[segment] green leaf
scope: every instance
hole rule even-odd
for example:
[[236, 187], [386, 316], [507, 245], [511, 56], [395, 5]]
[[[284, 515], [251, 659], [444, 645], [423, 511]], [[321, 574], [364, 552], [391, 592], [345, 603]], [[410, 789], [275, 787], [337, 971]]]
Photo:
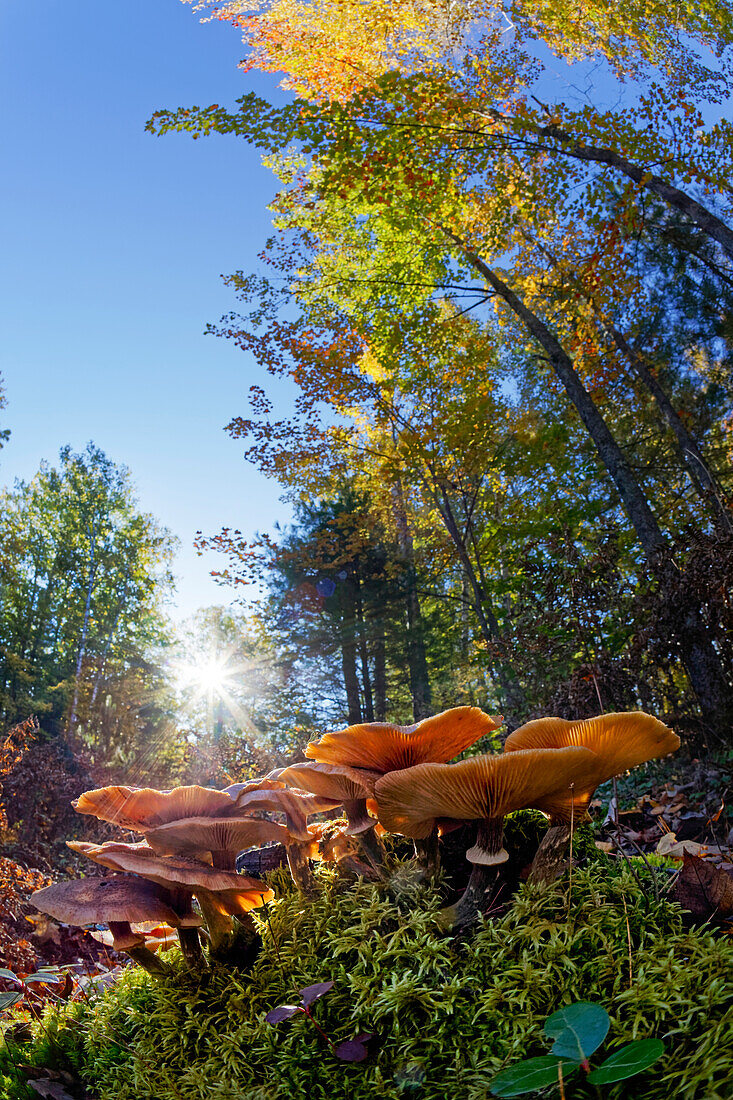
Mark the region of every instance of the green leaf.
[[602, 1084], [616, 1082], [632, 1076], [646, 1069], [663, 1055], [665, 1047], [662, 1041], [658, 1039], [646, 1039], [629, 1043], [612, 1054], [596, 1069], [589, 1074], [587, 1080], [594, 1084]]
[[525, 1060], [503, 1070], [492, 1079], [489, 1086], [492, 1095], [500, 1097], [512, 1097], [539, 1090], [558, 1081], [558, 1066], [562, 1066], [563, 1080], [579, 1068], [577, 1061], [568, 1061], [548, 1055]]
[[23, 999], [23, 994], [14, 992], [5, 992], [0, 994], [0, 1012], [13, 1006]]
[[8, 969], [4, 968], [0, 968], [0, 978], [8, 980], [18, 981], [19, 980], [16, 974], [12, 971]]
[[610, 1026], [610, 1019], [607, 1013], [601, 1006], [585, 1002], [578, 1002], [560, 1010], [551, 1015], [545, 1023], [544, 1030], [547, 1036], [555, 1040], [551, 1052], [558, 1057], [567, 1057], [583, 1063], [598, 1048], [605, 1038]]

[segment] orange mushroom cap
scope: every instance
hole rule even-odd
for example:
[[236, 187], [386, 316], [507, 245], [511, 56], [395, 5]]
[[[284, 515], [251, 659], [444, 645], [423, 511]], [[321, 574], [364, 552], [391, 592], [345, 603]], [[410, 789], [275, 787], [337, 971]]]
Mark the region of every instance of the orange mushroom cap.
[[325, 797], [320, 793], [313, 793], [303, 790], [288, 789], [283, 782], [276, 787], [257, 789], [244, 789], [236, 797], [231, 816], [240, 816], [252, 812], [264, 812], [281, 813], [285, 815], [287, 830], [292, 837], [304, 841], [309, 840], [306, 819], [312, 814], [333, 809], [339, 805], [339, 800], [332, 797]]
[[224, 792], [195, 785], [178, 787], [169, 791], [125, 786], [110, 786], [85, 792], [72, 804], [76, 812], [93, 816], [131, 830], [141, 832], [173, 820], [189, 817], [209, 817], [231, 810], [233, 801], [229, 795]]
[[322, 763], [310, 761], [289, 766], [281, 771], [281, 778], [285, 782], [330, 799], [335, 799], [337, 805], [344, 801], [353, 801], [366, 798], [373, 794], [376, 781], [380, 778], [382, 773], [378, 771], [354, 768], [347, 765]]
[[[108, 842], [98, 845], [85, 842], [67, 842], [69, 848], [114, 871], [130, 873], [172, 891], [179, 890], [197, 894], [203, 890], [209, 893], [224, 893], [241, 896], [243, 905], [248, 909], [255, 908], [274, 897], [273, 891], [262, 881], [233, 872], [212, 867], [197, 860], [183, 857], [163, 858], [148, 844], [127, 844], [120, 842]], [[187, 926], [201, 924], [199, 917], [186, 916], [170, 923]]]
[[474, 707], [458, 707], [443, 712], [409, 726], [399, 726], [386, 723], [371, 723], [352, 725], [341, 731], [325, 734], [318, 741], [309, 743], [305, 750], [306, 756], [322, 763], [345, 765], [384, 773], [404, 769], [426, 762], [446, 762], [475, 742], [483, 735], [499, 727], [503, 721], [502, 716], [491, 716]]
[[347, 833], [351, 835], [363, 832], [377, 824], [369, 815], [367, 807], [367, 796], [373, 793], [375, 783], [382, 773], [340, 765], [311, 762], [293, 764], [281, 773], [284, 780], [301, 786], [321, 796], [333, 799], [333, 806], [343, 805], [348, 819]]
[[166, 823], [146, 832], [146, 838], [149, 844], [159, 855], [172, 856], [183, 854], [194, 856], [216, 852], [236, 853], [245, 849], [273, 841], [287, 844], [292, 837], [285, 827], [274, 822], [250, 817], [220, 818], [193, 817]]
[[[666, 755], [680, 747], [680, 738], [659, 720], [643, 712], [618, 712], [579, 721], [569, 721], [554, 717], [543, 718], [529, 722], [512, 733], [507, 739], [504, 746], [505, 754], [531, 749], [545, 750], [573, 746], [581, 746], [592, 750], [598, 758], [598, 774], [596, 780], [574, 789], [572, 803], [576, 812], [585, 810], [597, 786], [610, 778], [651, 759]], [[570, 802], [564, 797], [554, 798], [549, 796], [537, 807], [557, 818], [568, 819], [570, 812]]]
[[598, 769], [595, 754], [581, 747], [548, 750], [526, 750], [509, 754], [476, 756], [454, 764], [427, 763], [383, 776], [375, 785], [380, 822], [390, 831], [421, 840], [428, 837], [439, 820], [484, 820], [501, 819], [507, 812], [537, 805], [538, 800], [554, 792], [563, 792], [571, 786], [586, 784]]

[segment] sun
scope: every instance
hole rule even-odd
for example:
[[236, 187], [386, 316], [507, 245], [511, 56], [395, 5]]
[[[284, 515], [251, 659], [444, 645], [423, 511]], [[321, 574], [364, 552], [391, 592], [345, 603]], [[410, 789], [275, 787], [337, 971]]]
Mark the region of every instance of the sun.
[[200, 692], [219, 692], [230, 684], [232, 671], [227, 662], [215, 657], [211, 657], [196, 661], [184, 662], [180, 663], [177, 671], [176, 678], [180, 687], [191, 687]]
[[202, 694], [220, 694], [231, 686], [233, 670], [226, 660], [220, 658], [213, 657], [194, 662], [186, 662], [179, 665], [176, 678], [181, 688], [192, 688]]

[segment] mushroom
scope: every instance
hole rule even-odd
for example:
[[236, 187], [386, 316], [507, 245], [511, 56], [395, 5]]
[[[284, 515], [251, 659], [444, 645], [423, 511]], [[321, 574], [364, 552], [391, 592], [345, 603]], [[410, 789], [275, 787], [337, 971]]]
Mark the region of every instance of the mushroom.
[[[446, 762], [503, 723], [503, 716], [491, 716], [477, 708], [464, 706], [447, 710], [410, 726], [399, 726], [387, 723], [372, 723], [353, 725], [341, 731], [327, 734], [306, 746], [305, 755], [319, 762], [346, 766], [383, 774], [428, 762]], [[421, 839], [414, 839], [416, 853], [430, 875], [438, 868], [438, 834], [434, 831]]]
[[[146, 833], [147, 840], [155, 850], [164, 855], [182, 853], [200, 858], [210, 855], [215, 866], [234, 871], [237, 853], [248, 848], [272, 841], [285, 845], [290, 871], [295, 883], [304, 893], [313, 893], [316, 885], [309, 868], [307, 850], [311, 838], [306, 827], [303, 800], [314, 797], [302, 794], [299, 813], [296, 799], [291, 798], [289, 802], [293, 832], [287, 827], [268, 820], [245, 816], [223, 818], [193, 818], [169, 822]], [[268, 793], [274, 795], [284, 793], [276, 790]]]
[[85, 792], [71, 804], [77, 812], [90, 815], [133, 831], [144, 832], [149, 828], [186, 817], [211, 817], [231, 809], [233, 800], [227, 793], [210, 788], [192, 785], [179, 787], [166, 791], [149, 788], [137, 788], [126, 786], [110, 786]]
[[237, 852], [247, 848], [273, 841], [284, 843], [289, 836], [285, 827], [274, 822], [253, 817], [240, 816], [219, 818], [194, 817], [171, 821], [146, 830], [146, 841], [158, 854], [167, 856], [184, 855], [200, 859], [211, 859], [215, 868], [234, 873]]
[[550, 826], [538, 850], [528, 880], [537, 884], [551, 881], [558, 875], [570, 837], [571, 821], [583, 818], [596, 787], [610, 778], [651, 759], [666, 755], [680, 747], [680, 738], [659, 720], [643, 712], [618, 712], [578, 721], [569, 721], [554, 717], [535, 720], [517, 729], [506, 739], [504, 753], [533, 749], [544, 750], [581, 745], [593, 751], [598, 759], [597, 775], [571, 791], [550, 795], [534, 805], [550, 815]]
[[131, 923], [149, 921], [164, 922], [177, 927], [182, 919], [172, 906], [166, 893], [160, 886], [132, 875], [119, 875], [108, 878], [87, 878], [58, 883], [32, 893], [30, 900], [39, 910], [64, 923], [78, 926], [105, 923], [109, 926], [115, 950], [124, 951], [151, 974], [167, 973], [167, 968], [145, 944], [145, 934], [131, 931]]
[[310, 826], [310, 831], [314, 841], [309, 854], [313, 859], [337, 863], [340, 870], [345, 870], [368, 881], [380, 881], [382, 876], [379, 870], [365, 863], [359, 858], [358, 837], [347, 833], [342, 825], [333, 820]]
[[248, 786], [236, 796], [231, 816], [257, 812], [281, 813], [285, 815], [286, 827], [291, 836], [307, 842], [309, 836], [306, 819], [313, 814], [334, 809], [340, 804], [340, 800], [332, 795], [324, 796], [327, 792], [289, 789], [284, 782], [278, 782], [277, 787], [269, 780], [263, 780], [268, 786]]
[[474, 866], [465, 892], [452, 913], [455, 924], [462, 926], [475, 919], [485, 891], [492, 877], [492, 869], [507, 860], [508, 854], [503, 847], [503, 816], [510, 811], [536, 805], [538, 800], [555, 792], [564, 791], [573, 784], [582, 786], [597, 770], [596, 755], [586, 748], [572, 747], [552, 750], [527, 750], [508, 754], [475, 756], [455, 764], [427, 763], [383, 776], [376, 784], [375, 791], [381, 823], [390, 831], [403, 834], [419, 840], [430, 836], [442, 818], [451, 821], [477, 821], [476, 844], [466, 852], [466, 857]]
[[500, 716], [490, 716], [477, 708], [464, 706], [448, 710], [409, 726], [401, 726], [380, 722], [352, 725], [343, 730], [323, 735], [318, 741], [309, 743], [304, 751], [306, 756], [321, 763], [338, 764], [383, 773], [405, 769], [424, 762], [446, 762], [474, 743], [483, 735], [501, 726], [504, 719]]
[[131, 873], [167, 889], [177, 906], [188, 911], [193, 919], [179, 927], [182, 952], [189, 963], [198, 961], [200, 951], [196, 929], [192, 924], [200, 922], [191, 911], [190, 902], [191, 894], [196, 896], [207, 924], [213, 948], [218, 948], [233, 930], [231, 916], [237, 916], [251, 935], [255, 931], [250, 919], [245, 919], [249, 911], [274, 898], [274, 893], [265, 883], [234, 872], [212, 867], [196, 859], [183, 857], [165, 858], [145, 843], [135, 844], [112, 842], [96, 845], [85, 842], [67, 842], [71, 849], [112, 870]]
[[311, 894], [316, 891], [316, 883], [311, 873], [308, 860], [311, 837], [306, 818], [315, 813], [333, 810], [341, 804], [338, 799], [298, 789], [287, 788], [280, 778], [280, 773], [286, 769], [279, 769], [276, 781], [271, 775], [241, 791], [235, 799], [236, 813], [261, 812], [280, 813], [285, 815], [288, 839], [284, 840], [290, 872], [294, 882], [303, 893]]
[[335, 805], [342, 805], [347, 818], [347, 827], [342, 831], [349, 836], [357, 836], [363, 853], [378, 872], [383, 863], [384, 849], [373, 831], [377, 821], [368, 814], [367, 799], [374, 791], [374, 785], [382, 773], [341, 765], [313, 762], [297, 763], [282, 770], [279, 777], [283, 781], [333, 800]]
[[[152, 951], [173, 947], [177, 941], [177, 929], [165, 924], [154, 924], [154, 922], [136, 923], [132, 930], [132, 935], [143, 936], [144, 946]], [[109, 947], [119, 950], [125, 949], [118, 939], [116, 948], [114, 935], [110, 931], [104, 930], [91, 931], [92, 938]]]

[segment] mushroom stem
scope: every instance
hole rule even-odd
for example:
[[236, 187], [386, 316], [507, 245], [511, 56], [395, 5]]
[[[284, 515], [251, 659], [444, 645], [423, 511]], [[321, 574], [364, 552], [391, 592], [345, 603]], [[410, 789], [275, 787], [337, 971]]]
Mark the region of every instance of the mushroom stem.
[[210, 939], [212, 950], [216, 951], [227, 942], [233, 931], [233, 921], [231, 916], [224, 911], [216, 902], [216, 895], [207, 890], [201, 889], [197, 891], [197, 897]]
[[380, 878], [384, 865], [385, 851], [382, 843], [380, 839], [376, 834], [373, 826], [368, 829], [358, 834], [354, 837], [368, 863]]
[[148, 972], [154, 975], [159, 976], [170, 973], [169, 969], [155, 953], [144, 945], [144, 936], [132, 934], [130, 922], [126, 921], [115, 921], [109, 920], [108, 925], [113, 938], [113, 945], [116, 949], [124, 952]]
[[426, 878], [431, 879], [435, 877], [440, 868], [440, 862], [439, 845], [437, 828], [434, 828], [428, 837], [421, 839], [415, 839], [413, 843], [416, 860], [423, 870]]
[[466, 857], [471, 863], [492, 866], [504, 862], [508, 859], [508, 854], [503, 845], [503, 817], [482, 819], [478, 823], [476, 841], [475, 845], [466, 852]]
[[478, 821], [476, 844], [466, 852], [466, 858], [474, 865], [464, 893], [456, 904], [441, 912], [440, 923], [457, 931], [474, 923], [480, 914], [487, 889], [495, 883], [497, 875], [497, 866], [508, 860], [508, 854], [503, 846], [503, 818], [491, 818]]
[[205, 961], [201, 946], [198, 930], [196, 927], [179, 927], [177, 931], [181, 952], [185, 962], [190, 969], [197, 969], [203, 965]]
[[457, 932], [475, 923], [481, 911], [487, 890], [494, 885], [498, 876], [497, 866], [482, 864], [474, 864], [469, 881], [463, 894], [457, 903], [440, 911], [439, 920], [441, 927]]
[[136, 946], [125, 949], [125, 953], [150, 974], [159, 977], [167, 975], [171, 973], [170, 969], [158, 956], [155, 952], [144, 946]]
[[240, 965], [250, 965], [256, 958], [262, 948], [262, 938], [250, 913], [244, 913], [235, 917], [235, 921], [238, 927], [234, 945]]
[[569, 822], [555, 822], [551, 818], [551, 823], [536, 852], [527, 881], [532, 884], [539, 885], [548, 885], [555, 881], [564, 870], [566, 853], [571, 834], [571, 826]]
[[367, 810], [367, 800], [365, 796], [364, 798], [352, 800], [345, 799], [343, 802], [343, 810], [348, 822], [348, 826], [346, 831], [349, 836], [364, 831], [372, 826], [374, 820], [369, 814]]
[[287, 860], [292, 878], [295, 884], [302, 893], [307, 896], [312, 896], [317, 893], [318, 887], [310, 867], [308, 852], [309, 845], [293, 842], [286, 845]]

